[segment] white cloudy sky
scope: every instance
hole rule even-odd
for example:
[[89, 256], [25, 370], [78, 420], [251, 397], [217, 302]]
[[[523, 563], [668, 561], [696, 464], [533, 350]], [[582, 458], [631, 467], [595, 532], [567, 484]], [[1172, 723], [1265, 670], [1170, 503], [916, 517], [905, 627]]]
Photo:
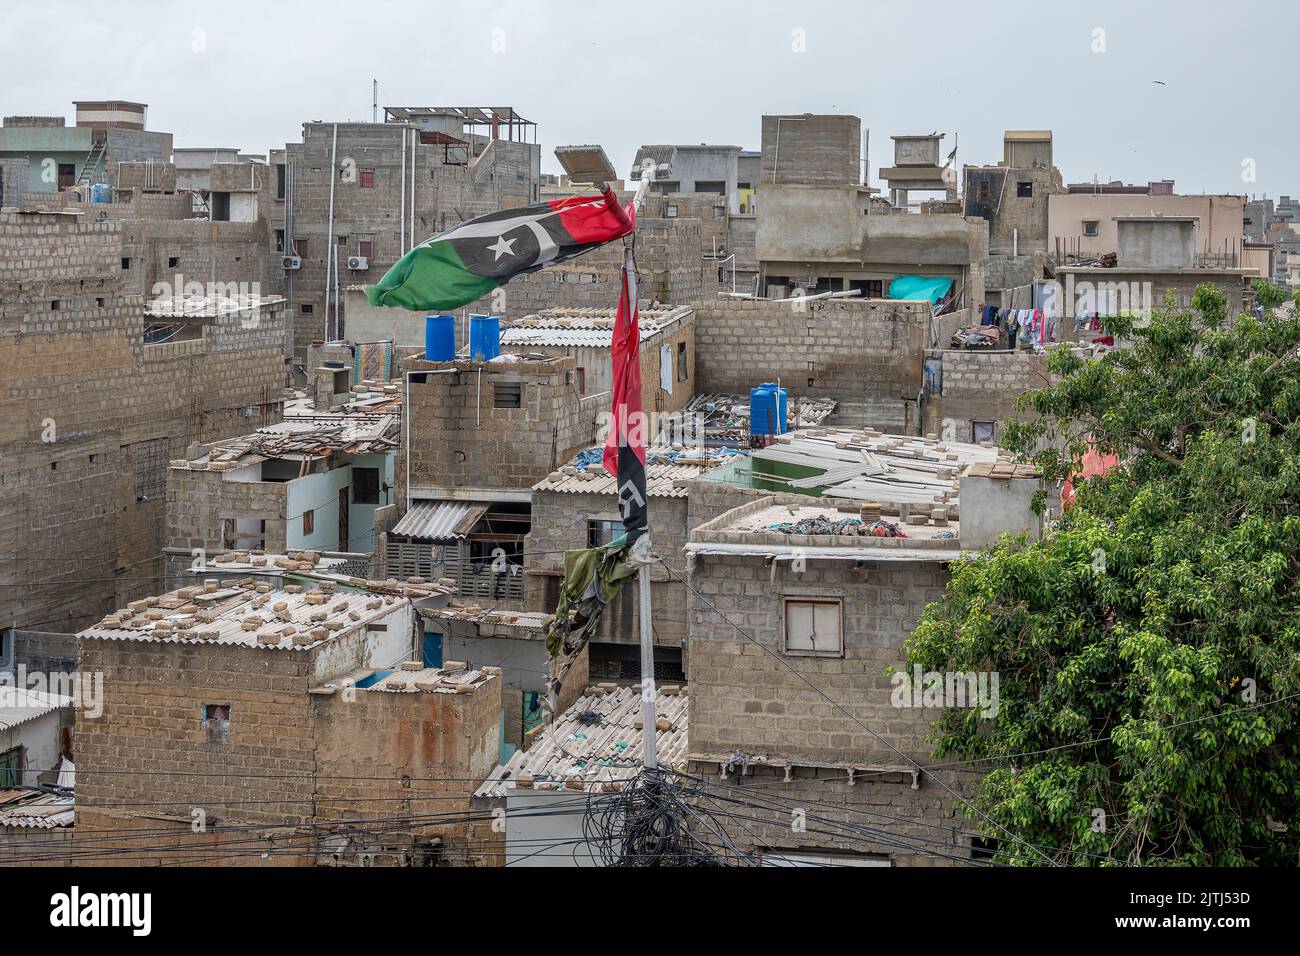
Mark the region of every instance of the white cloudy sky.
[[[0, 114], [70, 114], [73, 99], [119, 98], [148, 102], [150, 128], [172, 131], [177, 146], [233, 146], [259, 153], [299, 138], [303, 120], [369, 119], [372, 77], [379, 80], [381, 105], [510, 105], [538, 124], [545, 170], [558, 171], [550, 146], [600, 141], [625, 175], [638, 143], [711, 141], [757, 148], [763, 112], [853, 112], [871, 129], [873, 172], [887, 162], [888, 135], [937, 131], [958, 135], [962, 162], [996, 162], [1003, 128], [1054, 128], [1057, 159], [1067, 181], [1176, 179], [1180, 192], [1300, 193], [1294, 86], [1300, 5], [1291, 0], [1107, 0], [1062, 4], [1041, 0], [886, 2], [842, 0], [681, 0], [570, 2], [536, 0], [317, 0], [311, 4], [248, 0], [94, 0], [0, 0]], [[1255, 181], [1243, 181], [1243, 162], [1254, 163]], [[803, 31], [804, 52], [793, 50], [795, 31]]]

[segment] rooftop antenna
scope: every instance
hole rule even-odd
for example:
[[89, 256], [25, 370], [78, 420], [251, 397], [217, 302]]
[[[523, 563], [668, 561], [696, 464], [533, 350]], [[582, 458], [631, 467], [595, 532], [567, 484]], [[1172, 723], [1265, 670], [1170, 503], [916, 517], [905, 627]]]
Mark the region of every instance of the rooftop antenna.
[[372, 123], [377, 122], [378, 90], [377, 78], [372, 80]]

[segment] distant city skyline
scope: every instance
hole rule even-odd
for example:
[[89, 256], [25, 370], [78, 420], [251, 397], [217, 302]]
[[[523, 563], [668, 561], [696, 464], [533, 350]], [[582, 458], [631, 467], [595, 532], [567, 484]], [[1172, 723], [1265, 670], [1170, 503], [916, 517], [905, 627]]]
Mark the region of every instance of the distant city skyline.
[[360, 4], [323, 0], [308, 7], [233, 0], [224, 4], [138, 0], [113, 7], [74, 0], [54, 6], [10, 5], [0, 43], [0, 113], [71, 115], [73, 99], [124, 98], [149, 103], [149, 128], [173, 133], [176, 147], [233, 147], [256, 154], [300, 140], [303, 121], [369, 121], [373, 78], [379, 82], [379, 106], [422, 105], [507, 105], [537, 124], [544, 172], [559, 172], [551, 150], [561, 144], [599, 142], [625, 178], [642, 143], [731, 143], [756, 150], [763, 113], [854, 113], [870, 131], [870, 182], [890, 160], [890, 135], [945, 132], [944, 153], [958, 145], [958, 163], [982, 165], [999, 162], [1004, 129], [1053, 129], [1056, 160], [1066, 182], [1174, 180], [1176, 190], [1277, 197], [1300, 193], [1297, 134], [1269, 98], [1283, 95], [1300, 13], [1281, 0], [1246, 0], [1227, 11], [1206, 1], [1141, 4], [1102, 1], [1071, 10], [1014, 0], [977, 15], [966, 4], [937, 0], [920, 10], [843, 2], [707, 4], [662, 0], [651, 7], [615, 0], [580, 15], [555, 2], [445, 0], [433, 6], [385, 0]]

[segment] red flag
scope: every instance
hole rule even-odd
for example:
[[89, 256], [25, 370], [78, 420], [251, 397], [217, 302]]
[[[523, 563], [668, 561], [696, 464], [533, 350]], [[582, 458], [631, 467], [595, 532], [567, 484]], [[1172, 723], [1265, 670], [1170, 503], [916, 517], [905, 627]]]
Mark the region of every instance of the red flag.
[[616, 321], [611, 342], [613, 392], [612, 417], [605, 441], [603, 464], [608, 472], [617, 476], [618, 497], [628, 545], [647, 531], [645, 421], [642, 405], [642, 385], [640, 365], [640, 343], [634, 254], [630, 246], [626, 251]]

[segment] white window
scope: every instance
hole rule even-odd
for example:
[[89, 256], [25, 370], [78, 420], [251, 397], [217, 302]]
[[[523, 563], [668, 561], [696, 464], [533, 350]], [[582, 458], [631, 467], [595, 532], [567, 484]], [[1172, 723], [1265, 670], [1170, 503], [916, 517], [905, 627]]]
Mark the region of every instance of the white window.
[[678, 206], [675, 204], [667, 204], [665, 207], [665, 218], [674, 218], [678, 217]]
[[830, 598], [784, 598], [783, 652], [790, 655], [839, 657], [843, 655], [842, 612], [842, 603], [840, 599]]

